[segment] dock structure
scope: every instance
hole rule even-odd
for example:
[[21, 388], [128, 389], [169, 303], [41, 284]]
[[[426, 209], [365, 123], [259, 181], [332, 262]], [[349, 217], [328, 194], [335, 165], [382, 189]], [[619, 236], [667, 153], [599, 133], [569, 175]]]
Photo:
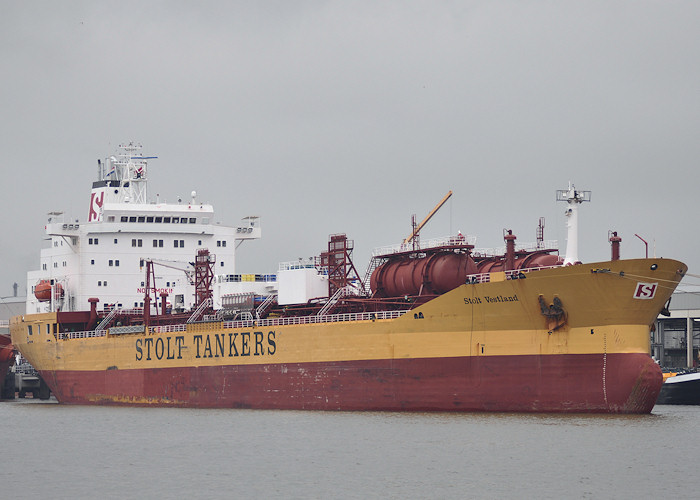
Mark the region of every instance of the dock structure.
[[682, 369], [696, 368], [700, 367], [700, 292], [685, 292], [681, 291], [673, 294], [664, 314], [660, 315], [655, 323], [655, 329], [652, 333], [651, 346], [652, 355], [662, 367]]

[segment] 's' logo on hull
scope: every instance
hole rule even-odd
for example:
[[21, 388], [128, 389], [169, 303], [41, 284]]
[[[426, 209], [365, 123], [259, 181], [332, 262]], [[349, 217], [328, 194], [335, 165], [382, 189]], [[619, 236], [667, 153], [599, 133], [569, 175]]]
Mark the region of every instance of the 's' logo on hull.
[[638, 282], [633, 297], [636, 299], [653, 299], [656, 291], [658, 287], [658, 283], [650, 283]]

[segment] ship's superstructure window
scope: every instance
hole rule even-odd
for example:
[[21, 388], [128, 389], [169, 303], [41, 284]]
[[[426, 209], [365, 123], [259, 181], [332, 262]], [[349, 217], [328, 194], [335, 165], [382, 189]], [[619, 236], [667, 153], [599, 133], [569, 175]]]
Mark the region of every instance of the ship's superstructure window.
[[160, 216], [156, 216], [158, 217], [155, 217], [155, 222], [158, 223], [162, 223], [163, 219], [164, 218]]
[[184, 240], [174, 240], [174, 247], [177, 248], [184, 248]]
[[129, 222], [136, 222], [136, 217], [134, 216], [130, 216], [129, 218]]
[[127, 216], [121, 216], [120, 221], [123, 222], [127, 222], [129, 221], [129, 217]]
[[93, 259], [91, 259], [91, 265], [94, 265], [95, 264], [95, 260]]
[[116, 237], [114, 240], [114, 244], [117, 244], [118, 243], [118, 239]]
[[154, 217], [152, 216], [147, 216], [146, 218], [146, 222], [149, 223], [153, 223], [154, 221]]
[[42, 263], [42, 270], [47, 270], [47, 266], [45, 262], [43, 265]]
[[171, 223], [176, 224], [180, 222], [180, 219], [176, 217], [173, 217], [171, 221]]
[[33, 333], [32, 329], [32, 325], [27, 325], [27, 331], [29, 335], [32, 335]]
[[102, 281], [98, 281], [97, 284], [98, 288], [100, 286], [102, 286]]
[[153, 247], [163, 247], [163, 240], [159, 240], [155, 239], [153, 241]]
[[132, 247], [142, 247], [142, 239], [132, 239]]
[[108, 216], [108, 222], [115, 222], [115, 216]]
[[224, 240], [217, 240], [217, 247], [226, 247], [226, 241]]
[[196, 222], [196, 218], [189, 218], [189, 223], [191, 224], [195, 224]]
[[57, 266], [57, 262], [54, 262], [53, 265], [54, 269], [55, 268], [59, 267]]
[[115, 260], [115, 267], [119, 267], [120, 263], [120, 261], [119, 260]]
[[163, 223], [170, 223], [171, 219], [171, 217], [164, 217], [163, 219]]
[[113, 265], [113, 260], [110, 259], [108, 263], [108, 264], [111, 268]]
[[145, 216], [139, 216], [138, 218], [138, 222], [140, 223], [145, 222]]

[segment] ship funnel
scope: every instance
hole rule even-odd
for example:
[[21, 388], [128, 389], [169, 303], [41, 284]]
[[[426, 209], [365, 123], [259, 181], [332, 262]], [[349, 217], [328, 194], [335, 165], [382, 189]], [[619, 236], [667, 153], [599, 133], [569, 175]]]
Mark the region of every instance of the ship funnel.
[[567, 216], [567, 245], [564, 265], [570, 265], [580, 263], [578, 256], [578, 205], [585, 201], [590, 203], [591, 197], [591, 191], [577, 191], [572, 183], [570, 182], [567, 190], [556, 190], [557, 201], [565, 201], [569, 204], [564, 214]]
[[616, 231], [609, 231], [609, 240], [611, 244], [611, 261], [620, 260], [620, 243], [623, 238], [619, 237]]

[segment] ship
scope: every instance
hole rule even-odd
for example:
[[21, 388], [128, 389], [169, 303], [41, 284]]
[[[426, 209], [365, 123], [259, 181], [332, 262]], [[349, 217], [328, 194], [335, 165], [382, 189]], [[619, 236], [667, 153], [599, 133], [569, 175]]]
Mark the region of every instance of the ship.
[[12, 382], [8, 379], [13, 376], [10, 370], [15, 361], [15, 353], [13, 345], [11, 343], [10, 335], [2, 333], [0, 333], [0, 398], [5, 399], [9, 399], [14, 398], [14, 383], [8, 384], [5, 382]]
[[[565, 257], [543, 238], [543, 220], [539, 224], [535, 246], [518, 245], [512, 230], [503, 230], [504, 248], [490, 251], [475, 248], [475, 238], [461, 234], [429, 240], [420, 238], [420, 230], [451, 193], [419, 224], [413, 218], [411, 234], [399, 244], [376, 249], [363, 275], [356, 270], [352, 257], [355, 242], [342, 233], [330, 235], [326, 248], [317, 257], [280, 264], [275, 275], [235, 274], [233, 248], [244, 239], [261, 236], [258, 217], [249, 216], [236, 228], [211, 224], [213, 209], [206, 207], [207, 221], [182, 213], [198, 209], [194, 199], [186, 206], [131, 201], [119, 193], [145, 177], [147, 158], [132, 146], [99, 166], [87, 224], [73, 223], [74, 229], [47, 225], [52, 246], [42, 251], [42, 271], [28, 273], [28, 283], [54, 282], [54, 291], [28, 300], [26, 315], [11, 318], [12, 343], [38, 372], [61, 404], [317, 410], [382, 411], [650, 413], [663, 383], [662, 372], [650, 355], [650, 328], [688, 269], [681, 261], [663, 258], [620, 259], [618, 234], [611, 237], [612, 259], [583, 265], [577, 254], [577, 216], [580, 203], [590, 200], [590, 192], [577, 190], [573, 185], [557, 192], [557, 200], [567, 202], [568, 239]], [[55, 266], [61, 240], [67, 243], [79, 266], [102, 266], [99, 274], [69, 264]], [[96, 245], [152, 239], [153, 247], [138, 246], [95, 252]], [[166, 260], [159, 253], [161, 239], [179, 250]], [[119, 256], [121, 270], [108, 276]], [[222, 271], [220, 249], [229, 267]], [[162, 220], [177, 217], [177, 227]]]
[[673, 372], [663, 373], [664, 381], [656, 404], [671, 405], [700, 405], [700, 373], [694, 370], [680, 372]]

